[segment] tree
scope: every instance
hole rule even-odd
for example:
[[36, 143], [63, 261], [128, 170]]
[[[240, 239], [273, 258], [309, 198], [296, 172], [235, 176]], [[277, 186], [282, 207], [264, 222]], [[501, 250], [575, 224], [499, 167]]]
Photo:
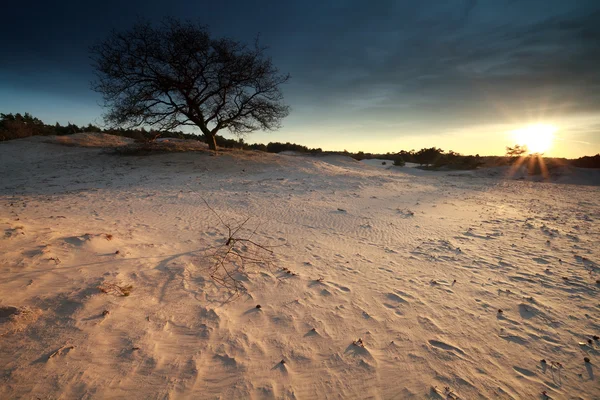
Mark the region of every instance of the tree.
[[0, 113], [0, 141], [22, 138], [38, 135], [50, 134], [47, 128], [40, 119], [37, 118], [28, 113], [20, 114], [21, 113], [9, 114]]
[[252, 48], [232, 39], [211, 37], [206, 27], [193, 22], [167, 18], [158, 27], [146, 22], [138, 23], [130, 30], [122, 32], [113, 31], [107, 39], [91, 48], [97, 79], [92, 85], [93, 89], [103, 95], [105, 106], [108, 110], [104, 117], [107, 123], [131, 128], [147, 125], [163, 130], [172, 130], [177, 127], [189, 125], [199, 128], [210, 148], [216, 150], [216, 135], [222, 128], [239, 135], [259, 130], [275, 130], [281, 126], [281, 121], [289, 112], [289, 107], [283, 104], [283, 96], [279, 87], [291, 77], [287, 74], [281, 74], [256, 41]]
[[420, 150], [414, 154], [415, 161], [421, 165], [426, 164], [434, 164], [440, 157], [444, 151], [439, 148], [433, 147], [431, 148], [424, 148]]
[[516, 144], [515, 146], [511, 147], [507, 146], [506, 149], [506, 155], [509, 157], [520, 157], [522, 156], [528, 151], [527, 146]]

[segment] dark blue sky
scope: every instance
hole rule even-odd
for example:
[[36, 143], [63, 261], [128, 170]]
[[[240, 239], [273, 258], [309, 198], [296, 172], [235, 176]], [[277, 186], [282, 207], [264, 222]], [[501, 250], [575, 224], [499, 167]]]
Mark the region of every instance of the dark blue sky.
[[504, 145], [514, 139], [508, 133], [531, 123], [554, 124], [558, 129], [553, 154], [570, 156], [600, 152], [600, 0], [537, 0], [311, 1], [245, 1], [145, 1], [61, 2], [15, 2], [3, 7], [4, 17], [0, 29], [0, 112], [31, 112], [48, 123], [69, 121], [77, 123], [101, 122], [100, 98], [88, 84], [93, 77], [87, 49], [113, 29], [127, 29], [139, 18], [158, 20], [167, 15], [196, 19], [209, 26], [212, 33], [252, 41], [258, 32], [278, 67], [293, 77], [283, 90], [292, 110], [280, 132], [253, 134], [249, 141], [291, 141], [328, 149], [390, 151], [436, 145], [445, 149], [484, 154], [503, 153]]

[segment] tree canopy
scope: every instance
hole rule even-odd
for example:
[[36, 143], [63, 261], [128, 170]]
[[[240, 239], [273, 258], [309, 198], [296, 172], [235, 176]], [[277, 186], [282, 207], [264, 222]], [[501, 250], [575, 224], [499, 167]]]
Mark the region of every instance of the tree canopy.
[[105, 115], [106, 123], [132, 128], [147, 125], [162, 130], [171, 130], [186, 125], [199, 127], [211, 149], [216, 149], [215, 135], [224, 128], [235, 134], [243, 134], [259, 130], [274, 130], [280, 128], [282, 119], [289, 114], [289, 107], [284, 104], [280, 85], [288, 81], [289, 74], [280, 74], [257, 40], [252, 47], [235, 40], [226, 38], [212, 38], [206, 27], [193, 22], [167, 18], [158, 27], [146, 22], [137, 23], [132, 29], [122, 32], [113, 31], [109, 37], [91, 49], [98, 80], [92, 83], [93, 89], [102, 94], [108, 111]]

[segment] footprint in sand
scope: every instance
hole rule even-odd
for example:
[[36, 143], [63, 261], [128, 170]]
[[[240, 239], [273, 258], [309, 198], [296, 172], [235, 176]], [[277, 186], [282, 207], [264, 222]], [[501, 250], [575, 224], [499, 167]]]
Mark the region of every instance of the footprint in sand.
[[533, 260], [539, 264], [549, 264], [551, 263], [543, 258], [539, 257], [534, 257]]
[[400, 296], [394, 293], [388, 293], [387, 297], [388, 299], [398, 303], [406, 304], [410, 303], [409, 302]]
[[433, 333], [442, 333], [442, 330], [430, 319], [426, 317], [420, 316], [418, 316], [417, 319], [418, 323], [428, 332]]
[[319, 337], [321, 336], [317, 330], [315, 329], [317, 328], [312, 328], [312, 329], [308, 331], [308, 332], [304, 334], [304, 337]]
[[532, 377], [536, 375], [534, 372], [527, 369], [516, 366], [513, 366], [513, 369], [520, 374], [527, 377]]
[[459, 348], [443, 342], [435, 340], [428, 340], [429, 343], [432, 347], [440, 349], [446, 351], [453, 352], [457, 353], [461, 355], [465, 355], [464, 351], [460, 349]]
[[351, 355], [355, 357], [359, 357], [363, 359], [374, 361], [375, 360], [368, 349], [366, 347], [354, 344], [350, 344], [346, 349], [344, 353], [347, 354]]
[[284, 375], [288, 375], [289, 372], [288, 371], [287, 363], [283, 360], [282, 361], [277, 363], [272, 369], [272, 370], [276, 370], [280, 372]]
[[346, 293], [352, 291], [349, 288], [335, 283], [332, 283], [332, 285], [333, 285], [341, 291], [346, 292]]
[[231, 357], [227, 354], [222, 355], [216, 354], [214, 357], [215, 360], [220, 362], [225, 368], [232, 368], [234, 369], [240, 367], [240, 366], [234, 357]]

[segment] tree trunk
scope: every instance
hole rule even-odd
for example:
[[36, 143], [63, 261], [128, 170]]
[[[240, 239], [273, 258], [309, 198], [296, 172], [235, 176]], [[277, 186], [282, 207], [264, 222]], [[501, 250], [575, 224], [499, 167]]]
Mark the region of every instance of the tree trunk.
[[209, 146], [209, 149], [215, 151], [217, 150], [216, 140], [215, 135], [211, 134], [205, 134], [205, 138], [206, 142]]

